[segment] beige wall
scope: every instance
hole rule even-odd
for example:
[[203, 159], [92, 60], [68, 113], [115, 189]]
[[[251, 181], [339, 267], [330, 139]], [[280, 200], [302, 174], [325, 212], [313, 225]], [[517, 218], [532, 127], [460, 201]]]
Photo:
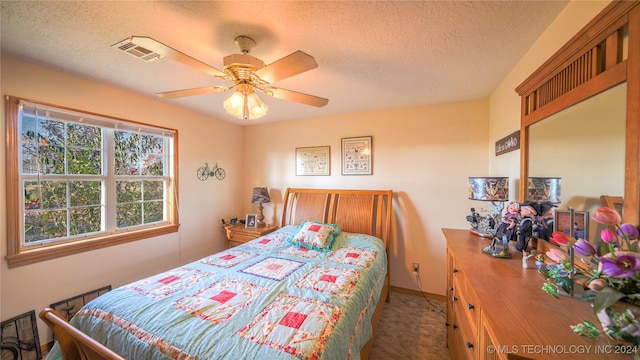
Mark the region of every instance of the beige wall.
[[[39, 309], [53, 302], [108, 284], [116, 286], [162, 271], [223, 249], [224, 245], [219, 219], [255, 211], [249, 200], [251, 187], [268, 185], [273, 199], [281, 199], [285, 187], [309, 187], [391, 189], [395, 192], [394, 245], [391, 252], [391, 285], [440, 294], [445, 292], [445, 242], [440, 229], [444, 227], [464, 228], [468, 225], [465, 219], [470, 207], [484, 205], [466, 199], [466, 178], [470, 176], [493, 175], [510, 176], [513, 195], [519, 174], [519, 154], [518, 150], [495, 158], [493, 147], [495, 141], [519, 129], [520, 103], [514, 88], [605, 6], [607, 2], [573, 1], [508, 75], [490, 98], [457, 103], [336, 116], [254, 126], [240, 127], [178, 108], [149, 96], [131, 93], [87, 80], [5, 57], [1, 58], [1, 89], [3, 95], [13, 95], [108, 115], [177, 128], [180, 136], [180, 233], [167, 235], [8, 270], [5, 260], [0, 267], [0, 319], [6, 319], [32, 309]], [[374, 136], [374, 176], [341, 176], [340, 171], [340, 138], [365, 135]], [[295, 147], [329, 145], [331, 149], [332, 176], [295, 176]], [[6, 228], [5, 165], [0, 168], [0, 255], [6, 255]], [[217, 162], [228, 172], [225, 180], [198, 181], [195, 176], [196, 168], [206, 162]], [[267, 221], [275, 222], [279, 219], [282, 203], [277, 201], [265, 206]], [[410, 271], [413, 261], [421, 264], [420, 287], [416, 284]], [[45, 326], [41, 322], [39, 326], [42, 343], [49, 340]], [[0, 148], [0, 158], [5, 159], [4, 136]], [[0, 132], [5, 130], [2, 121]]]
[[[109, 284], [115, 287], [183, 264], [224, 249], [224, 236], [220, 226], [220, 219], [238, 212], [236, 199], [242, 179], [242, 127], [213, 119], [166, 104], [150, 96], [142, 96], [2, 56], [1, 85], [2, 95], [11, 95], [102, 114], [175, 128], [179, 133], [179, 203], [180, 229], [177, 233], [10, 269], [3, 259], [0, 269], [0, 318], [6, 319], [33, 309], [40, 309], [54, 302]], [[6, 223], [5, 166], [0, 166], [0, 246], [2, 258], [6, 255]], [[198, 181], [195, 170], [206, 162], [217, 163], [226, 170], [227, 176], [223, 181], [212, 179]], [[49, 341], [44, 323], [39, 324], [41, 342]], [[5, 139], [3, 135], [0, 147], [0, 158], [5, 162]], [[4, 135], [5, 125], [3, 120], [0, 130]]]
[[[539, 38], [525, 55], [505, 78], [490, 98], [490, 149], [498, 138], [499, 139], [519, 128], [520, 110], [520, 98], [514, 89], [519, 85], [603, 9], [608, 5], [610, 1], [575, 1], [570, 2], [556, 19]], [[623, 192], [623, 178], [607, 176], [594, 183], [594, 178], [584, 178], [583, 175], [589, 173], [586, 169], [585, 163], [596, 164], [603, 154], [595, 157], [593, 152], [580, 155], [561, 155], [569, 151], [574, 144], [570, 145], [565, 141], [562, 147], [548, 145], [549, 152], [543, 154], [541, 149], [532, 150], [532, 154], [536, 154], [547, 159], [549, 166], [544, 169], [532, 169], [532, 176], [537, 173], [541, 176], [554, 176], [562, 170], [562, 197], [563, 203], [559, 205], [559, 209], [566, 209], [570, 206], [578, 210], [593, 211], [599, 204], [596, 194], [608, 193], [616, 196]], [[520, 152], [516, 151], [501, 157], [490, 156], [490, 167], [492, 173], [498, 172], [511, 178], [511, 198], [521, 202], [517, 197], [517, 190], [520, 185], [519, 176]], [[582, 120], [587, 124], [594, 124], [599, 122], [600, 111], [591, 111], [591, 116]], [[592, 242], [596, 233], [597, 224], [592, 223], [590, 227]], [[605, 145], [598, 141], [596, 148], [601, 148]], [[566, 158], [577, 159], [571, 162], [566, 162]], [[624, 151], [620, 147], [616, 146], [617, 151]]]
[[[286, 187], [390, 189], [395, 192], [394, 244], [391, 250], [391, 285], [400, 287], [418, 289], [412, 274], [412, 263], [417, 262], [421, 267], [421, 289], [429, 293], [444, 294], [445, 284], [446, 247], [442, 237], [441, 227], [467, 227], [466, 219], [470, 204], [467, 200], [467, 176], [487, 174], [486, 144], [488, 140], [488, 104], [486, 100], [336, 116], [246, 127], [244, 131], [244, 192], [248, 195], [253, 186], [267, 186], [271, 191], [271, 197], [281, 200], [265, 206], [266, 221], [276, 222], [280, 217], [282, 209], [282, 196]], [[373, 136], [373, 175], [341, 176], [341, 137]], [[330, 146], [331, 156], [331, 176], [295, 176], [295, 147]], [[245, 212], [255, 212], [246, 195]]]
[[[445, 241], [440, 229], [444, 227], [466, 228], [468, 224], [465, 219], [470, 207], [487, 208], [485, 203], [466, 200], [466, 177], [490, 175], [510, 177], [510, 200], [515, 200], [519, 184], [520, 152], [515, 151], [496, 157], [494, 148], [495, 142], [520, 128], [520, 99], [514, 89], [607, 5], [608, 1], [572, 1], [502, 82], [487, 101], [474, 101], [372, 113], [364, 113], [247, 127], [244, 132], [245, 193], [249, 193], [252, 186], [260, 185], [274, 188], [278, 195], [288, 186], [347, 188], [388, 188], [396, 191], [396, 246], [391, 255], [391, 285], [440, 294], [445, 294]], [[340, 137], [374, 135], [374, 176], [340, 176]], [[295, 176], [294, 147], [331, 145], [332, 175], [328, 177], [309, 177]], [[412, 277], [412, 265], [415, 261], [421, 264], [419, 288]], [[271, 204], [269, 219], [279, 219], [280, 204]], [[245, 212], [255, 211], [248, 202], [245, 206]], [[488, 111], [489, 121], [487, 125], [484, 111]], [[323, 130], [318, 134], [315, 129]]]
[[516, 151], [503, 156], [495, 157], [493, 150], [495, 142], [520, 128], [520, 97], [514, 90], [519, 85], [603, 9], [611, 1], [588, 1], [572, 0], [509, 73], [490, 97], [490, 138], [489, 147], [491, 172], [510, 177], [511, 181], [510, 187], [511, 199], [522, 201], [516, 198], [519, 175], [520, 152]]

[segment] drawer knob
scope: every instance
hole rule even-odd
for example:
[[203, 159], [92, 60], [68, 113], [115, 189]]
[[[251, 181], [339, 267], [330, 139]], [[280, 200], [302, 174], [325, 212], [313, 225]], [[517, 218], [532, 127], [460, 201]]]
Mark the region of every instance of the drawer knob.
[[457, 273], [458, 271], [458, 269], [454, 268], [452, 270], [453, 273]]
[[466, 342], [465, 346], [470, 349], [474, 347], [472, 343], [468, 342]]
[[448, 289], [451, 291], [455, 290], [454, 289], [454, 287], [452, 286]]
[[453, 329], [457, 329], [459, 327], [455, 324], [452, 325]]
[[474, 305], [469, 303], [468, 302], [467, 307], [469, 310], [473, 310], [474, 309]]
[[447, 322], [445, 322], [445, 327], [448, 327], [452, 325]]
[[459, 299], [458, 298], [454, 296], [452, 296], [452, 301], [455, 302]]

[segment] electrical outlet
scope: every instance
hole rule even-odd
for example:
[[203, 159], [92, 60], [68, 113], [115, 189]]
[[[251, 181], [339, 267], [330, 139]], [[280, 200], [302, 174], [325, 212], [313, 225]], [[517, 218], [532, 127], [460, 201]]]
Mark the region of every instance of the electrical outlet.
[[419, 263], [413, 263], [413, 271], [416, 273], [420, 272], [419, 271]]

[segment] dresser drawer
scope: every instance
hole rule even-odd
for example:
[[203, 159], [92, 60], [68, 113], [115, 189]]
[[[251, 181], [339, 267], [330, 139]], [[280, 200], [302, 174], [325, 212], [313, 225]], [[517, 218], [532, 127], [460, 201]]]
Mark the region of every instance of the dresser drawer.
[[456, 307], [454, 310], [456, 321], [460, 331], [457, 347], [458, 345], [458, 353], [466, 354], [462, 358], [469, 359], [478, 359], [478, 353], [479, 345], [478, 338], [476, 334], [471, 328], [470, 324], [466, 320], [465, 314], [460, 312], [460, 307]]
[[227, 248], [230, 248], [244, 244], [246, 242], [242, 242], [229, 240], [227, 242]]
[[449, 349], [450, 357], [453, 360], [464, 359], [466, 356], [466, 352], [462, 341], [463, 336], [459, 325], [458, 325], [454, 310], [450, 307], [448, 302], [447, 307], [447, 345]]
[[454, 295], [456, 299], [453, 306], [459, 311], [459, 315], [463, 317], [459, 321], [464, 320], [469, 323], [469, 327], [476, 337], [478, 333], [478, 326], [480, 318], [479, 304], [474, 292], [463, 273], [459, 272], [453, 281]]
[[453, 255], [450, 251], [447, 251], [447, 282], [446, 295], [448, 299], [451, 299], [451, 296], [453, 296], [454, 290], [453, 284], [453, 280], [455, 276], [455, 272], [458, 270], [455, 270], [455, 259]]
[[246, 242], [252, 240], [256, 238], [256, 236], [252, 234], [248, 234], [238, 233], [233, 232], [228, 235], [228, 239], [229, 241], [242, 242]]

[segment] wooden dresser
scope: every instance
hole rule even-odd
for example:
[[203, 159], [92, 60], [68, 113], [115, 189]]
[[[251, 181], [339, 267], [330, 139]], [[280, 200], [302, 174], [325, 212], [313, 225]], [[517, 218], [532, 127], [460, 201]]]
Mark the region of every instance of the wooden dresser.
[[556, 299], [541, 290], [544, 280], [536, 271], [533, 259], [529, 259], [532, 268], [523, 269], [521, 253], [513, 251], [513, 259], [494, 258], [482, 252], [482, 248], [490, 244], [489, 240], [472, 235], [468, 230], [452, 229], [442, 229], [447, 241], [447, 342], [452, 359], [632, 359], [631, 355], [623, 354], [634, 350], [627, 346], [617, 346], [603, 334], [597, 342], [574, 333], [570, 326], [581, 323], [584, 319], [596, 323], [589, 303], [566, 297]]

